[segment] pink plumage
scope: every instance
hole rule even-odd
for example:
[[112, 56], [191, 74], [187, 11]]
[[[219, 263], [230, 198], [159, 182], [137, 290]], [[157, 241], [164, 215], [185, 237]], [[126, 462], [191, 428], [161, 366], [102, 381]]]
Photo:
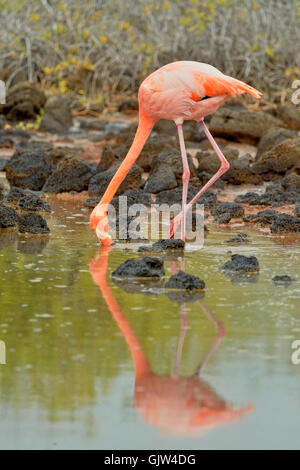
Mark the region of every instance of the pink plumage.
[[[187, 211], [211, 185], [229, 169], [229, 164], [204, 123], [204, 117], [215, 112], [221, 104], [231, 97], [247, 93], [258, 99], [262, 96], [259, 91], [243, 82], [223, 74], [212, 65], [190, 61], [180, 61], [163, 66], [154, 72], [145, 79], [140, 86], [138, 95], [139, 101], [139, 125], [130, 150], [111, 181], [100, 202], [93, 211], [90, 218], [90, 227], [95, 230], [102, 243], [109, 245], [112, 240], [108, 233], [107, 207], [131, 167], [138, 157], [155, 123], [161, 119], [173, 120], [177, 126], [183, 166], [183, 183], [182, 212], [174, 219], [170, 231], [170, 236], [172, 236], [181, 220], [181, 239], [185, 239], [185, 216]], [[194, 120], [198, 121], [220, 160], [221, 165], [219, 171], [212, 177], [192, 200], [187, 205], [187, 197], [189, 178], [190, 174], [183, 135], [182, 125], [185, 120]]]

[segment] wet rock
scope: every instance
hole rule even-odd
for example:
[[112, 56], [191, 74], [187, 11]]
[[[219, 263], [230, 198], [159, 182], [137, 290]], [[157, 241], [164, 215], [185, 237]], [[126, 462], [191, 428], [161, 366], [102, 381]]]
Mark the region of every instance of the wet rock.
[[37, 195], [33, 194], [34, 195], [26, 195], [21, 197], [18, 201], [18, 205], [21, 210], [26, 211], [27, 211], [50, 212], [51, 210], [49, 203], [40, 199]]
[[263, 180], [259, 175], [255, 174], [251, 167], [252, 161], [252, 157], [249, 153], [240, 158], [233, 161], [230, 168], [223, 176], [224, 180], [231, 184], [238, 185], [245, 183], [252, 184], [258, 184]]
[[220, 214], [216, 218], [215, 216], [214, 222], [218, 223], [219, 224], [228, 224], [231, 220], [232, 217], [230, 213], [228, 212]]
[[290, 129], [296, 130], [300, 130], [300, 112], [299, 108], [292, 103], [285, 103], [283, 104], [279, 104], [277, 108], [277, 114], [278, 118], [282, 120], [287, 126]]
[[300, 171], [300, 138], [296, 138], [294, 139], [289, 139], [285, 140], [272, 149], [268, 151], [263, 153], [254, 163], [252, 168], [255, 173], [263, 175], [265, 179], [270, 179], [270, 174], [283, 174], [290, 170]]
[[184, 272], [180, 270], [177, 274], [172, 275], [168, 281], [165, 285], [165, 289], [169, 289], [189, 291], [201, 290], [205, 289], [205, 282], [198, 277]]
[[251, 112], [244, 108], [235, 108], [231, 106], [224, 105], [213, 115], [209, 125], [210, 132], [215, 136], [219, 136], [235, 140], [252, 143], [256, 142], [272, 127], [276, 126], [281, 127], [285, 127], [284, 123], [268, 113], [260, 111]]
[[278, 145], [286, 139], [295, 138], [297, 137], [297, 132], [291, 130], [275, 126], [269, 129], [267, 133], [263, 134], [260, 140], [258, 147], [256, 157], [256, 161], [260, 158], [262, 154], [272, 149]]
[[127, 260], [118, 267], [112, 272], [112, 277], [119, 278], [154, 278], [163, 276], [165, 272], [164, 271], [163, 262], [159, 258], [147, 256], [142, 258], [137, 259], [133, 258]]
[[277, 234], [284, 233], [300, 233], [300, 218], [293, 216], [288, 214], [282, 213], [275, 219], [270, 228], [272, 234], [273, 233]]
[[41, 190], [52, 171], [51, 167], [46, 158], [45, 155], [38, 152], [27, 152], [14, 156], [10, 159], [5, 168], [7, 179], [12, 186], [16, 186], [22, 188], [27, 188], [33, 190]]
[[167, 165], [160, 165], [159, 170], [153, 173], [150, 173], [149, 177], [145, 185], [145, 190], [150, 193], [156, 194], [162, 191], [169, 190], [177, 187], [177, 181], [172, 168]]
[[233, 237], [228, 240], [226, 240], [226, 243], [231, 244], [247, 244], [251, 241], [250, 240], [247, 234], [242, 232], [237, 235], [238, 236]]
[[277, 275], [272, 278], [273, 283], [278, 286], [288, 287], [290, 285], [296, 280], [292, 278], [288, 275]]
[[126, 99], [119, 105], [118, 110], [119, 112], [130, 111], [137, 111], [138, 109], [138, 100], [134, 98], [128, 98], [130, 99]]
[[242, 219], [246, 222], [252, 222], [257, 223], [264, 226], [269, 225], [270, 225], [275, 221], [279, 214], [279, 212], [274, 210], [263, 210], [265, 211], [261, 211], [256, 214], [252, 214], [247, 216]]
[[17, 226], [18, 219], [18, 215], [16, 211], [10, 207], [5, 206], [1, 204], [0, 205], [0, 229], [12, 228]]
[[300, 218], [300, 206], [297, 206], [294, 210], [294, 215], [299, 218]]
[[44, 249], [47, 245], [49, 241], [49, 237], [47, 237], [43, 235], [42, 237], [27, 238], [23, 239], [21, 238], [18, 243], [17, 250], [20, 252], [27, 254], [38, 254], [42, 253]]
[[244, 209], [242, 205], [238, 203], [234, 202], [223, 202], [225, 203], [216, 204], [211, 210], [211, 214], [215, 216], [218, 216], [222, 214], [228, 213], [231, 217], [240, 218], [238, 217], [243, 217], [244, 213]]
[[97, 166], [96, 170], [96, 174], [107, 170], [115, 163], [118, 158], [112, 149], [111, 146], [108, 145], [103, 147], [103, 149], [100, 161]]
[[[116, 162], [107, 170], [103, 172], [95, 174], [90, 180], [88, 189], [90, 197], [102, 196], [107, 188], [112, 178], [120, 166], [120, 162]], [[123, 181], [118, 189], [117, 194], [123, 194], [126, 190], [140, 187], [142, 170], [137, 164], [134, 164], [129, 171], [126, 177]]]
[[19, 230], [21, 233], [44, 234], [48, 233], [51, 231], [50, 230], [45, 219], [39, 214], [33, 213], [29, 213], [22, 215], [20, 215], [18, 220]]
[[282, 187], [285, 189], [289, 189], [294, 190], [300, 192], [300, 175], [295, 173], [291, 173], [287, 175], [282, 179]]
[[165, 251], [184, 250], [185, 244], [184, 240], [178, 239], [163, 239], [156, 242], [151, 246], [141, 246], [138, 250], [138, 252], [158, 252]]
[[[221, 165], [219, 158], [215, 152], [208, 150], [210, 151], [206, 151], [198, 152], [196, 155], [198, 162], [197, 174], [204, 172], [206, 172], [212, 175], [216, 173], [219, 169]], [[237, 150], [224, 147], [223, 152], [226, 159], [229, 161], [230, 165], [232, 165], [234, 161], [238, 159], [239, 152]]]
[[48, 98], [47, 102], [44, 109], [44, 114], [42, 118], [40, 126], [40, 130], [56, 134], [66, 134], [72, 125], [72, 116], [70, 104], [67, 99], [63, 99], [60, 95], [59, 97], [52, 97]]
[[251, 256], [249, 257], [237, 254], [235, 254], [231, 256], [231, 261], [227, 261], [221, 269], [223, 270], [232, 271], [237, 272], [235, 271], [250, 272], [254, 272], [259, 270], [259, 263], [256, 257], [255, 256]]
[[58, 193], [72, 191], [80, 192], [88, 189], [89, 182], [92, 176], [92, 172], [90, 166], [87, 162], [76, 156], [71, 155], [64, 158], [58, 165], [56, 169], [48, 178], [43, 188], [44, 192], [57, 194]]
[[141, 280], [132, 278], [124, 279], [118, 279], [113, 277], [112, 280], [116, 286], [117, 286], [127, 293], [132, 294], [155, 295], [160, 295], [163, 291], [163, 287], [164, 283], [161, 278], [157, 278], [147, 279], [146, 282], [141, 282]]
[[44, 92], [34, 85], [28, 82], [20, 82], [9, 89], [6, 98], [6, 104], [2, 105], [0, 103], [0, 114], [3, 113], [9, 121], [21, 121], [29, 119], [35, 119], [36, 115], [39, 114], [45, 103], [46, 99]]

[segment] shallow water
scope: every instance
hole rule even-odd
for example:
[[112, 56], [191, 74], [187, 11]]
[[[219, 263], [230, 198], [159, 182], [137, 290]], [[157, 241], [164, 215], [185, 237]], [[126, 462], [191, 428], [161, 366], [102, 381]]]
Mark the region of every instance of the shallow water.
[[[245, 246], [228, 246], [223, 242], [237, 232], [210, 232], [201, 251], [185, 253], [185, 271], [205, 279], [207, 288], [202, 299], [181, 306], [159, 290], [149, 290], [145, 284], [139, 292], [127, 292], [140, 285], [120, 287], [111, 280], [110, 272], [133, 253], [121, 246], [109, 252], [100, 251], [94, 235], [87, 225], [88, 212], [68, 202], [60, 202], [49, 223], [52, 230], [49, 238], [19, 238], [11, 234], [0, 237], [0, 339], [6, 344], [6, 365], [0, 365], [0, 449], [18, 448], [51, 449], [71, 448], [136, 449], [299, 448], [299, 424], [300, 408], [299, 389], [300, 367], [291, 363], [292, 341], [300, 339], [300, 285], [299, 280], [300, 240], [295, 238], [278, 239], [262, 233], [248, 232], [253, 243]], [[229, 249], [234, 253], [257, 255], [260, 263], [260, 273], [252, 282], [231, 280], [218, 270], [229, 257]], [[288, 274], [298, 280], [289, 287], [275, 287], [271, 278], [278, 274]], [[171, 257], [165, 261], [166, 279], [171, 275]]]

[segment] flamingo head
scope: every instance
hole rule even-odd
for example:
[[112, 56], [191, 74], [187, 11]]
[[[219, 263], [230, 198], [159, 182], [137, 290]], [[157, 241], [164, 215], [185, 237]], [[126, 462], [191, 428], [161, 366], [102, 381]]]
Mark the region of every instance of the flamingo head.
[[106, 208], [100, 207], [100, 209], [97, 205], [97, 207], [95, 207], [90, 217], [90, 226], [92, 230], [95, 230], [98, 238], [104, 246], [110, 246], [113, 242], [112, 238], [111, 237], [108, 232], [108, 219], [107, 215]]

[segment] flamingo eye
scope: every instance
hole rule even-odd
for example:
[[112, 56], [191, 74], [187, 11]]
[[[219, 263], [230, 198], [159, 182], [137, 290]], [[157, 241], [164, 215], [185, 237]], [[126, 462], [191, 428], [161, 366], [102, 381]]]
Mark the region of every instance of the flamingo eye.
[[201, 100], [203, 101], [204, 100], [211, 98], [210, 96], [204, 96]]

